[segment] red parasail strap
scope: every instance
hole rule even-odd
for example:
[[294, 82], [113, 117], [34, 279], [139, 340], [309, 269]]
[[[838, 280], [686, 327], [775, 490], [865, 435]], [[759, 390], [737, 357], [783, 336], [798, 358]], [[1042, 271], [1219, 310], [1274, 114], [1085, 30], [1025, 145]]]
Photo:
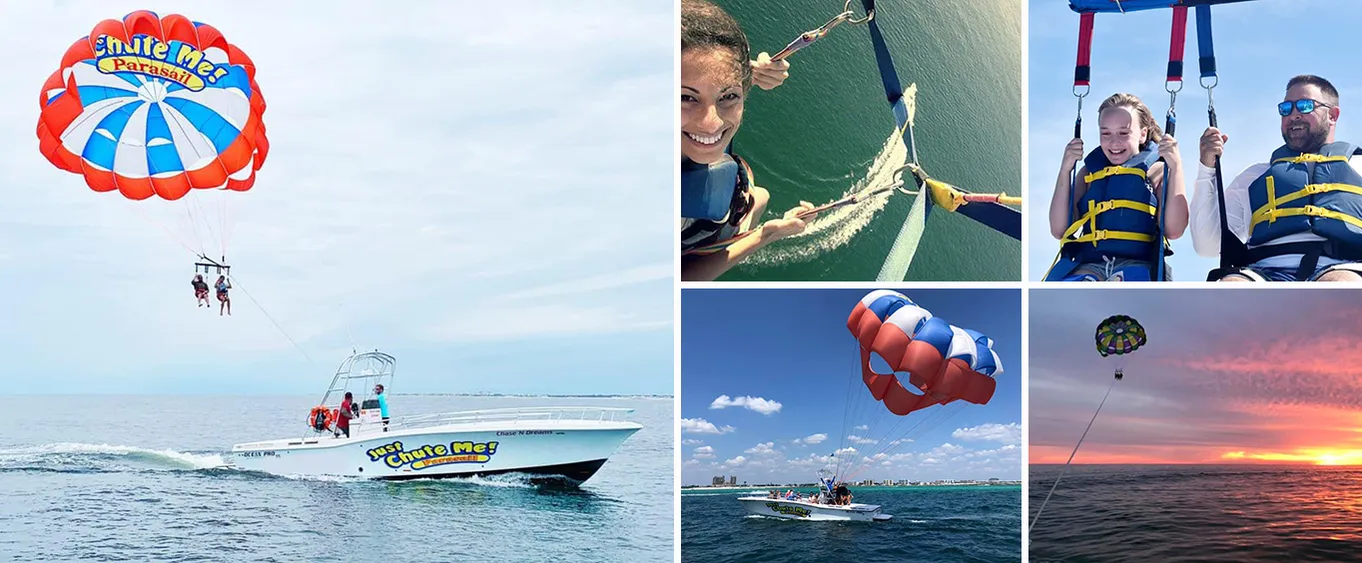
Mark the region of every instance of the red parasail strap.
[[1080, 25], [1077, 58], [1075, 69], [1075, 87], [1089, 85], [1090, 77], [1090, 65], [1091, 45], [1093, 33], [1094, 13], [1082, 13], [1080, 17]]
[[1170, 51], [1167, 75], [1168, 82], [1181, 82], [1183, 78], [1183, 65], [1188, 11], [1186, 5], [1173, 6], [1173, 19], [1170, 40]]

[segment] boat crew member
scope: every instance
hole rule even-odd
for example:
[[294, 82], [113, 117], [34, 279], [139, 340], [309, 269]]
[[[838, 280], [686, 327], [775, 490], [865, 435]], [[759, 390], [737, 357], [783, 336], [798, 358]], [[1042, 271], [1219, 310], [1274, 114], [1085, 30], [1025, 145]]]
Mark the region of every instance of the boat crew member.
[[838, 483], [836, 490], [837, 501], [836, 504], [843, 505], [849, 505], [851, 502], [851, 493], [844, 483]]
[[194, 290], [198, 307], [211, 307], [208, 298], [209, 286], [203, 279], [202, 274], [196, 274], [191, 284]]
[[770, 192], [751, 183], [750, 168], [738, 157], [728, 151], [742, 120], [745, 101], [753, 82], [768, 90], [781, 84], [788, 75], [788, 61], [771, 61], [768, 53], [761, 53], [755, 61], [750, 60], [750, 48], [746, 35], [731, 16], [709, 0], [683, 0], [681, 8], [681, 122], [682, 198], [681, 249], [684, 254], [681, 273], [684, 280], [712, 281], [769, 243], [803, 232], [815, 215], [795, 216], [815, 206], [804, 201], [780, 218], [761, 223]]
[[387, 433], [389, 421], [389, 414], [385, 391], [385, 387], [381, 384], [377, 384], [374, 389], [380, 409], [380, 414], [383, 426], [383, 431]]
[[349, 425], [350, 419], [354, 416], [352, 412], [353, 400], [353, 394], [347, 391], [340, 406], [336, 424], [338, 433], [336, 437], [339, 437], [339, 433], [344, 433], [346, 438], [350, 438]]
[[[1269, 162], [1259, 162], [1244, 169], [1223, 191], [1227, 229], [1247, 248], [1246, 256], [1227, 257], [1228, 268], [1214, 272], [1210, 278], [1222, 281], [1362, 281], [1362, 157], [1356, 144], [1334, 140], [1341, 111], [1338, 91], [1329, 81], [1314, 75], [1298, 75], [1287, 82], [1285, 99], [1277, 105], [1283, 144], [1272, 153]], [[1207, 128], [1200, 141], [1200, 166], [1191, 218], [1194, 247], [1199, 256], [1219, 256], [1222, 247], [1219, 203], [1216, 182], [1216, 158], [1222, 155], [1227, 137], [1216, 128]]]

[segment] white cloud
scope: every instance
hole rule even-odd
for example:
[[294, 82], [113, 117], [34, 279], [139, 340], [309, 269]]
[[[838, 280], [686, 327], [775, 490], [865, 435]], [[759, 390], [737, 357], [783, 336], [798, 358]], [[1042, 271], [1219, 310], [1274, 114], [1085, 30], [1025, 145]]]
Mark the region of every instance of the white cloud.
[[817, 433], [803, 438], [794, 440], [795, 444], [817, 445], [827, 440], [827, 435], [823, 433]]
[[765, 456], [776, 455], [780, 452], [773, 450], [774, 442], [767, 442], [763, 443], [760, 443], [752, 448], [745, 450], [745, 453], [756, 455], [763, 455]]
[[738, 407], [745, 408], [766, 415], [771, 415], [781, 410], [782, 404], [778, 402], [758, 397], [753, 397], [747, 396], [735, 398], [731, 398], [726, 395], [722, 395], [713, 400], [709, 409], [723, 409], [729, 407]]
[[877, 440], [862, 437], [854, 435], [848, 435], [847, 438], [850, 442], [863, 445], [870, 444], [874, 444], [878, 442]]
[[699, 439], [682, 439], [682, 445], [700, 445], [704, 443], [704, 441]]
[[963, 440], [994, 441], [1012, 444], [1021, 444], [1021, 425], [1017, 423], [1001, 424], [989, 423], [974, 427], [957, 429], [952, 433], [952, 437]]
[[866, 425], [859, 425], [854, 427], [854, 430], [863, 431], [868, 430], [870, 426]]
[[714, 458], [714, 449], [710, 446], [702, 446], [694, 449], [693, 457], [699, 459], [710, 459]]
[[724, 434], [732, 432], [736, 430], [733, 426], [726, 425], [719, 427], [703, 419], [694, 419], [682, 418], [682, 432], [696, 434]]
[[695, 459], [691, 459], [683, 463], [683, 466], [688, 467], [694, 467], [700, 465], [701, 462]]
[[724, 465], [732, 467], [738, 467], [743, 465], [748, 460], [743, 456], [738, 456], [731, 459], [725, 460]]

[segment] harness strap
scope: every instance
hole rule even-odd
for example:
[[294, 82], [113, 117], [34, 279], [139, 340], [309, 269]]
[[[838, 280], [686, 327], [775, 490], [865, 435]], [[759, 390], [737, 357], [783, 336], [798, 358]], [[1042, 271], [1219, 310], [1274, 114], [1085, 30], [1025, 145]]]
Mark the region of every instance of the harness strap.
[[1095, 172], [1090, 173], [1085, 176], [1085, 182], [1089, 184], [1097, 180], [1119, 175], [1134, 175], [1138, 176], [1142, 179], [1147, 179], [1146, 171], [1138, 168], [1118, 166], [1109, 166]]

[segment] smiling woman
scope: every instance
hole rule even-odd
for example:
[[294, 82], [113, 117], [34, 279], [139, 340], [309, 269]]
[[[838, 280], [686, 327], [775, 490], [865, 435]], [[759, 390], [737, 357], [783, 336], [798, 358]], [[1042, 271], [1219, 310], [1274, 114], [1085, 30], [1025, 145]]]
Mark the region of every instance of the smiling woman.
[[766, 190], [754, 184], [751, 170], [741, 158], [728, 152], [733, 138], [742, 123], [743, 108], [756, 71], [764, 76], [762, 87], [771, 89], [783, 82], [788, 62], [773, 63], [765, 52], [756, 63], [750, 62], [747, 38], [735, 20], [719, 7], [705, 0], [682, 0], [681, 152], [683, 177], [681, 251], [687, 255], [681, 275], [685, 280], [713, 280], [766, 244], [803, 231], [814, 215], [795, 216], [813, 207], [805, 201], [779, 219], [756, 225], [764, 212], [769, 196]]

